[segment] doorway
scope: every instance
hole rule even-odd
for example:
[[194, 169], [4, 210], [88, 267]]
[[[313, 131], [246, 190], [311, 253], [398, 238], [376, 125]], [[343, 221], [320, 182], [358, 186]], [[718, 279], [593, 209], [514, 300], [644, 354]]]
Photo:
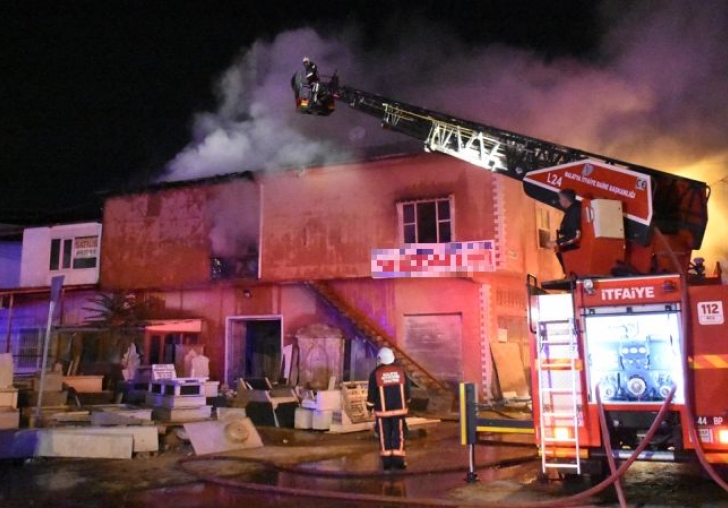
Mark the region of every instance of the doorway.
[[233, 316], [226, 318], [225, 382], [232, 388], [236, 389], [238, 379], [267, 378], [272, 382], [277, 381], [281, 375], [282, 341], [282, 316]]

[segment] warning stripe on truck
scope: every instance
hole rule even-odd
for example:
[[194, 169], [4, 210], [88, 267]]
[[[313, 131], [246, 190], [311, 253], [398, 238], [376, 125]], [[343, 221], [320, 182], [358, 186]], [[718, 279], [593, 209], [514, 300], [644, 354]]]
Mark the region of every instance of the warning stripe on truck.
[[714, 354], [707, 354], [705, 355], [698, 355], [689, 357], [688, 360], [690, 368], [695, 369], [728, 369], [728, 355]]

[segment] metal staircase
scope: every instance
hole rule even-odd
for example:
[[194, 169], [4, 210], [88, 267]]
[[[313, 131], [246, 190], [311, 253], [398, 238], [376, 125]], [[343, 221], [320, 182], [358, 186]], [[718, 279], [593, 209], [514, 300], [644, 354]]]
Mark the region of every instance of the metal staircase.
[[419, 387], [427, 391], [430, 401], [428, 409], [449, 411], [455, 396], [453, 390], [445, 383], [437, 379], [413, 359], [404, 351], [396, 345], [394, 338], [385, 331], [368, 316], [348, 302], [327, 283], [319, 281], [309, 281], [304, 284], [311, 289], [319, 298], [327, 304], [352, 325], [366, 339], [376, 348], [387, 347], [393, 349], [398, 362], [405, 370], [413, 382]]
[[[537, 363], [540, 424], [540, 451], [542, 462], [542, 470], [545, 474], [548, 469], [553, 469], [581, 474], [579, 427], [583, 417], [580, 413], [582, 404], [580, 372], [583, 368], [578, 349], [577, 335], [573, 318], [567, 320], [547, 321], [539, 323], [537, 338]], [[572, 454], [569, 449], [574, 449]]]

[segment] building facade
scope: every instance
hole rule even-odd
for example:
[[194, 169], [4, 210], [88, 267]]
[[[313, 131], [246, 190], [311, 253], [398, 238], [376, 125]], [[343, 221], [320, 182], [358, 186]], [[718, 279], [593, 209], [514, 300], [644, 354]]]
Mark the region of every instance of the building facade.
[[[542, 247], [558, 220], [559, 213], [525, 197], [519, 183], [436, 153], [298, 170], [247, 174], [154, 186], [141, 191], [107, 198], [104, 211], [99, 283], [104, 290], [126, 291], [162, 302], [166, 320], [199, 320], [202, 324], [196, 334], [172, 329], [147, 339], [143, 347], [146, 361], [170, 360], [181, 347], [202, 346], [209, 357], [212, 376], [230, 384], [240, 377], [289, 377], [292, 367], [301, 366], [300, 382], [312, 381], [312, 365], [323, 363], [337, 366], [324, 371], [339, 378], [364, 379], [373, 363], [372, 346], [347, 316], [369, 322], [438, 379], [450, 384], [465, 380], [479, 383], [485, 397], [494, 389], [494, 357], [499, 367], [500, 389], [525, 387], [527, 343], [525, 277], [527, 273], [543, 278], [561, 277], [553, 252]], [[451, 267], [419, 266], [416, 273], [388, 272], [373, 274], [377, 253], [421, 246], [450, 252], [472, 242], [490, 242], [490, 269], [467, 272]], [[287, 346], [308, 344], [309, 327], [316, 324], [342, 330], [343, 339], [320, 337], [315, 346], [299, 348], [298, 357], [282, 362]], [[337, 295], [338, 309], [314, 290], [322, 283]]]

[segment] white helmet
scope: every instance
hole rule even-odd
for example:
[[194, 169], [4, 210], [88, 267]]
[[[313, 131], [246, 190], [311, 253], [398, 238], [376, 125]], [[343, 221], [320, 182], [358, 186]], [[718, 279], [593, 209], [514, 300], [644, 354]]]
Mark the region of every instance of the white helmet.
[[392, 349], [388, 347], [382, 347], [378, 352], [377, 356], [377, 360], [378, 364], [389, 365], [393, 363], [395, 359], [394, 353]]
[[302, 60], [303, 63], [307, 63], [310, 62], [310, 58], [306, 56]]

